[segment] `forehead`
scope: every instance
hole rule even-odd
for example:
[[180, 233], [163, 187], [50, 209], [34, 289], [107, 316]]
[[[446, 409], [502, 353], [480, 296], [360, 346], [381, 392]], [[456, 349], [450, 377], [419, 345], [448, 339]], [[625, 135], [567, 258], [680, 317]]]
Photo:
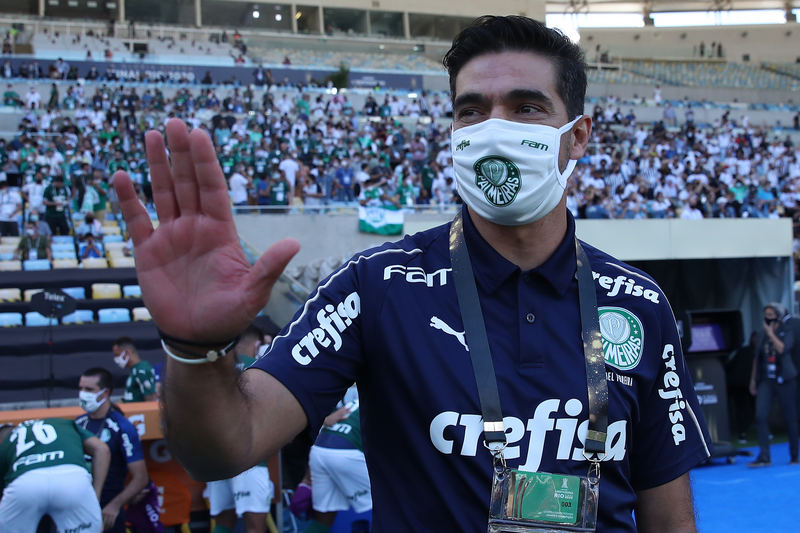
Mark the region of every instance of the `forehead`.
[[455, 85], [456, 95], [469, 92], [482, 94], [489, 97], [501, 95], [516, 89], [539, 90], [564, 110], [564, 104], [556, 89], [557, 85], [556, 68], [551, 60], [541, 55], [531, 52], [506, 51], [499, 53], [483, 54], [472, 59], [465, 64], [456, 76]]
[[777, 316], [777, 314], [776, 312], [773, 308], [769, 307], [768, 307], [764, 309], [765, 316], [766, 315]]
[[99, 388], [99, 376], [81, 376], [79, 384], [79, 387], [84, 388]]

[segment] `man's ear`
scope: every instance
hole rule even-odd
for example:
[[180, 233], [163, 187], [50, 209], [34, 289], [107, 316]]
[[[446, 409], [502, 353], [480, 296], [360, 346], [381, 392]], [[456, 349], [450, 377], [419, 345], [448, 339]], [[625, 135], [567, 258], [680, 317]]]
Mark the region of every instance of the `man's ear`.
[[573, 160], [577, 160], [581, 158], [585, 155], [591, 135], [592, 129], [592, 120], [591, 116], [584, 114], [573, 127], [570, 145], [569, 155], [569, 159]]

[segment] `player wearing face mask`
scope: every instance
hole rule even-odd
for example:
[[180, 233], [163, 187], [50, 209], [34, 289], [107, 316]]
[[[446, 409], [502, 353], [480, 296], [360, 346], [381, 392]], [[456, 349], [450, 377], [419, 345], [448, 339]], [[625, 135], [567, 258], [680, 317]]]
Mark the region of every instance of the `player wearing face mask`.
[[[127, 516], [124, 506], [132, 502], [149, 483], [149, 479], [144, 459], [140, 438], [135, 427], [111, 401], [110, 397], [113, 389], [113, 377], [108, 370], [101, 368], [91, 368], [84, 372], [79, 381], [79, 394], [80, 404], [86, 413], [76, 419], [76, 424], [108, 445], [111, 452], [111, 459], [108, 473], [100, 495], [100, 504], [102, 511], [103, 529], [105, 533], [114, 532], [124, 533]], [[129, 472], [131, 477], [129, 483], [125, 483]]]
[[112, 348], [114, 355], [114, 361], [121, 369], [130, 369], [123, 397], [123, 402], [132, 402], [153, 401], [157, 399], [155, 374], [152, 366], [149, 362], [141, 360], [132, 339], [128, 337], [121, 337], [114, 344]]

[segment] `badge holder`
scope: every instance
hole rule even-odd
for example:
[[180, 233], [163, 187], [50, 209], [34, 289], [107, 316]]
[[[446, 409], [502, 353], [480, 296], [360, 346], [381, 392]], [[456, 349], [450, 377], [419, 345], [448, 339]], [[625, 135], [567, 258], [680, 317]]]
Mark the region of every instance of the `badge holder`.
[[494, 456], [493, 478], [488, 533], [521, 533], [593, 532], [596, 528], [599, 493], [600, 467], [599, 460], [592, 461], [587, 476], [572, 476], [538, 472], [528, 472], [508, 469], [500, 452]]
[[578, 476], [541, 472], [528, 472], [509, 469], [504, 458], [506, 439], [495, 375], [473, 273], [463, 233], [463, 218], [460, 212], [450, 227], [450, 254], [456, 290], [477, 383], [484, 424], [484, 444], [493, 456], [493, 479], [490, 503], [488, 533], [526, 533], [591, 532], [596, 530], [599, 497], [600, 463], [604, 456], [607, 427], [608, 395], [596, 297], [588, 257], [579, 242], [575, 240], [583, 343], [586, 367], [589, 414], [589, 426], [583, 454], [589, 464], [587, 476]]

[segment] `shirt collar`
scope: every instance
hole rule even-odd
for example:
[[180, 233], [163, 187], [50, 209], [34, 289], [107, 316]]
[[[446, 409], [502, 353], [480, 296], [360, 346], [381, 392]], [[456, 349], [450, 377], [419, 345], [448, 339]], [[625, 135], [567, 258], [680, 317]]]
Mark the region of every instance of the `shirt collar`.
[[[475, 278], [484, 290], [489, 294], [493, 293], [512, 275], [519, 272], [519, 268], [501, 255], [480, 235], [471, 218], [465, 203], [462, 209], [465, 238], [469, 250]], [[563, 297], [575, 276], [576, 268], [576, 253], [574, 244], [575, 234], [575, 222], [571, 213], [567, 209], [567, 219], [568, 225], [566, 235], [554, 252], [543, 264], [529, 271], [530, 275], [537, 275], [546, 281]]]

